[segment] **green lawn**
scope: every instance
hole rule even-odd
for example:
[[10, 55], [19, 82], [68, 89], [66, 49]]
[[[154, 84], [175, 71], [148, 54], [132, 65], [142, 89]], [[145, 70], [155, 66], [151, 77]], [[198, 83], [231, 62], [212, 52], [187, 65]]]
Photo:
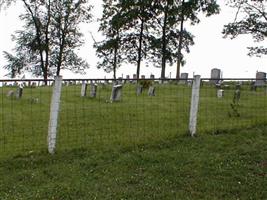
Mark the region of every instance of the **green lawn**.
[[216, 98], [216, 89], [205, 82], [201, 89], [198, 119], [197, 137], [193, 138], [189, 137], [188, 128], [191, 88], [183, 85], [170, 84], [156, 85], [156, 97], [149, 97], [146, 89], [141, 96], [136, 96], [134, 85], [128, 84], [123, 87], [123, 98], [121, 102], [109, 103], [111, 86], [99, 85], [96, 99], [80, 97], [80, 85], [63, 87], [60, 114], [56, 154], [52, 156], [47, 153], [46, 139], [52, 87], [24, 88], [22, 99], [18, 100], [6, 97], [7, 90], [16, 89], [11, 87], [0, 88], [0, 199], [53, 199], [57, 200], [74, 199], [267, 199], [267, 97], [266, 92], [263, 88], [256, 91], [250, 91], [248, 85], [242, 85], [240, 102], [237, 107], [239, 117], [233, 116], [233, 111], [230, 106], [235, 89], [232, 84], [225, 92], [225, 96], [221, 99]]
[[[155, 142], [165, 141], [180, 135], [184, 135], [188, 133], [188, 126], [191, 92], [191, 88], [185, 85], [167, 84], [155, 84], [156, 90], [156, 96], [148, 97], [146, 89], [141, 96], [136, 96], [135, 89], [135, 85], [129, 84], [124, 85], [122, 101], [113, 103], [109, 102], [111, 87], [99, 84], [96, 98], [84, 97], [80, 97], [81, 85], [71, 86], [64, 86], [62, 92], [60, 114], [57, 142], [57, 150], [68, 150], [85, 147], [93, 147], [97, 149], [107, 148], [115, 146], [122, 146], [122, 147]], [[10, 90], [16, 88], [8, 87], [4, 87], [0, 89], [0, 158], [34, 151], [38, 152], [46, 150], [47, 132], [48, 127], [50, 103], [52, 87], [24, 88], [22, 99], [18, 100], [6, 97], [6, 93]], [[232, 110], [230, 106], [233, 96], [235, 90], [233, 85], [229, 88], [225, 90], [225, 97], [219, 100], [216, 96], [216, 88], [204, 83], [201, 89], [197, 131], [199, 135], [208, 134], [215, 134], [226, 133], [232, 130], [239, 130], [267, 124], [267, 92], [262, 88], [256, 92], [250, 91], [248, 85], [242, 85], [241, 98], [238, 107], [238, 111], [241, 117], [230, 117]], [[38, 99], [38, 102], [33, 101], [32, 99]]]
[[5, 160], [0, 162], [0, 200], [31, 199], [65, 199], [101, 199], [167, 199], [205, 199], [209, 200], [222, 199], [232, 200], [241, 199], [267, 199], [267, 126], [263, 126], [255, 128], [215, 135], [203, 135], [193, 138], [183, 135], [178, 136], [163, 142], [150, 142], [149, 144], [100, 150], [93, 148], [79, 149], [68, 151], [58, 151], [53, 157], [45, 152], [35, 153], [30, 153]]

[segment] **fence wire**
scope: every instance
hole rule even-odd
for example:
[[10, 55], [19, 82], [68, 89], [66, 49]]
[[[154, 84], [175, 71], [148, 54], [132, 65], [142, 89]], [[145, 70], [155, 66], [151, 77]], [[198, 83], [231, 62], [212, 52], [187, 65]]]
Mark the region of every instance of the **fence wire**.
[[[162, 141], [171, 139], [179, 135], [188, 134], [189, 113], [193, 79], [179, 80], [138, 80], [125, 80], [78, 79], [64, 79], [62, 85], [56, 149], [62, 150], [86, 147], [101, 148], [117, 146], [124, 147]], [[47, 137], [53, 80], [49, 80], [46, 86], [42, 80], [1, 80], [0, 85], [0, 157], [22, 154], [32, 152], [47, 151]], [[252, 79], [228, 79], [218, 80], [202, 79], [201, 83], [199, 109], [198, 113], [197, 134], [217, 134], [254, 127], [267, 125], [267, 92], [265, 79], [262, 83]], [[19, 88], [23, 88], [21, 94]]]

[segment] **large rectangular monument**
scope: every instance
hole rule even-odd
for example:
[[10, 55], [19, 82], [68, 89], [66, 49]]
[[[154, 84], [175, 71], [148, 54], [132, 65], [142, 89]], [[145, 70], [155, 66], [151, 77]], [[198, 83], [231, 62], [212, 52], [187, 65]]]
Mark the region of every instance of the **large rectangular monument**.
[[213, 68], [211, 71], [211, 77], [209, 78], [213, 79], [209, 81], [212, 83], [217, 84], [220, 82], [221, 76], [221, 70], [217, 68]]

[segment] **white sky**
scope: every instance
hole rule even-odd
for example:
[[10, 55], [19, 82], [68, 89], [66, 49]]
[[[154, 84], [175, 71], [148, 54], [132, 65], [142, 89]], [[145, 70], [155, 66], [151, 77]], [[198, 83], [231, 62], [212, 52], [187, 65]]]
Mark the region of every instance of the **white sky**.
[[[234, 20], [235, 14], [235, 10], [228, 7], [223, 6], [219, 15], [212, 16], [208, 18], [202, 18], [201, 23], [193, 27], [187, 27], [195, 36], [195, 45], [191, 47], [191, 53], [185, 55], [186, 61], [186, 65], [182, 67], [181, 72], [188, 72], [190, 77], [192, 77], [194, 73], [199, 74], [204, 78], [210, 78], [210, 70], [213, 68], [218, 68], [222, 69], [224, 78], [254, 78], [257, 71], [263, 71], [267, 72], [267, 56], [259, 58], [247, 56], [248, 51], [246, 47], [256, 45], [250, 36], [242, 36], [237, 39], [232, 40], [228, 39], [223, 39], [221, 33], [224, 25]], [[92, 32], [96, 40], [101, 39], [101, 36], [98, 32], [98, 24], [96, 18], [101, 16], [101, 1], [92, 1], [95, 7], [93, 10], [94, 18], [93, 22], [87, 25], [82, 27], [82, 29], [85, 35], [85, 45], [79, 50], [80, 55], [87, 60], [90, 65], [86, 75], [82, 76], [78, 74], [73, 74], [69, 72], [63, 72], [63, 78], [97, 78], [112, 77], [112, 73], [107, 74], [102, 70], [96, 69], [96, 64], [98, 59], [95, 55], [95, 51], [93, 47], [93, 42], [89, 33]], [[3, 56], [3, 51], [11, 51], [15, 43], [11, 41], [11, 34], [20, 29], [21, 23], [18, 17], [22, 9], [22, 5], [18, 3], [15, 7], [12, 7], [7, 10], [0, 13], [0, 78], [5, 78], [6, 72], [1, 68], [6, 62]], [[149, 77], [150, 74], [155, 74], [156, 78], [160, 76], [160, 68], [150, 67], [145, 67], [145, 62], [143, 62], [143, 66], [141, 66], [141, 73]], [[125, 65], [120, 68], [117, 75], [119, 78], [123, 73], [124, 78], [128, 73], [131, 77], [136, 71], [136, 67], [131, 65]], [[166, 76], [174, 78], [176, 73], [175, 65], [171, 67], [169, 65], [166, 70]], [[259, 45], [267, 46], [266, 40]], [[25, 78], [31, 78], [29, 75]]]

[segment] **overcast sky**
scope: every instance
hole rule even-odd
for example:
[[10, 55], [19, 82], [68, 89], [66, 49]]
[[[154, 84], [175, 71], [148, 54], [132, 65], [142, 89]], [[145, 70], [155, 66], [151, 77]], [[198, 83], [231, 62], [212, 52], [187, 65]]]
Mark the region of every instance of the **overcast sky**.
[[[190, 77], [192, 77], [194, 73], [206, 78], [210, 78], [210, 70], [213, 68], [220, 68], [223, 72], [223, 78], [247, 78], [249, 77], [254, 78], [257, 71], [263, 71], [267, 72], [267, 56], [259, 58], [246, 56], [248, 51], [246, 47], [256, 45], [250, 36], [242, 36], [235, 40], [223, 39], [222, 33], [223, 25], [233, 21], [235, 16], [235, 10], [225, 6], [222, 6], [220, 14], [206, 18], [201, 18], [201, 23], [193, 27], [185, 27], [188, 29], [195, 35], [195, 45], [191, 47], [191, 52], [185, 55], [186, 61], [186, 65], [182, 67], [181, 72], [188, 72]], [[94, 18], [92, 23], [82, 27], [82, 29], [85, 35], [85, 43], [79, 52], [82, 57], [87, 60], [90, 65], [90, 69], [87, 70], [87, 74], [83, 76], [76, 74], [74, 75], [69, 72], [63, 72], [63, 78], [97, 78], [112, 77], [112, 74], [103, 73], [103, 70], [96, 69], [97, 58], [95, 55], [95, 51], [92, 46], [93, 42], [89, 33], [92, 32], [94, 36], [97, 40], [101, 39], [101, 35], [98, 32], [98, 24], [96, 18], [101, 16], [101, 1], [92, 1], [95, 7], [93, 10]], [[16, 30], [20, 29], [21, 23], [18, 17], [20, 12], [23, 10], [21, 3], [6, 10], [0, 13], [0, 71], [0, 78], [5, 78], [6, 72], [1, 68], [6, 62], [3, 57], [3, 51], [11, 51], [15, 44], [11, 40], [11, 35]], [[156, 78], [160, 76], [160, 69], [152, 66], [146, 67], [144, 61], [140, 72], [147, 77], [151, 74], [155, 74]], [[120, 68], [117, 75], [118, 77], [123, 75], [124, 77], [128, 74], [132, 76], [136, 71], [136, 66], [126, 65]], [[166, 76], [174, 78], [176, 73], [175, 66], [168, 66], [166, 72]], [[266, 40], [260, 44], [264, 46], [267, 46]], [[25, 78], [31, 78], [28, 74]]]

